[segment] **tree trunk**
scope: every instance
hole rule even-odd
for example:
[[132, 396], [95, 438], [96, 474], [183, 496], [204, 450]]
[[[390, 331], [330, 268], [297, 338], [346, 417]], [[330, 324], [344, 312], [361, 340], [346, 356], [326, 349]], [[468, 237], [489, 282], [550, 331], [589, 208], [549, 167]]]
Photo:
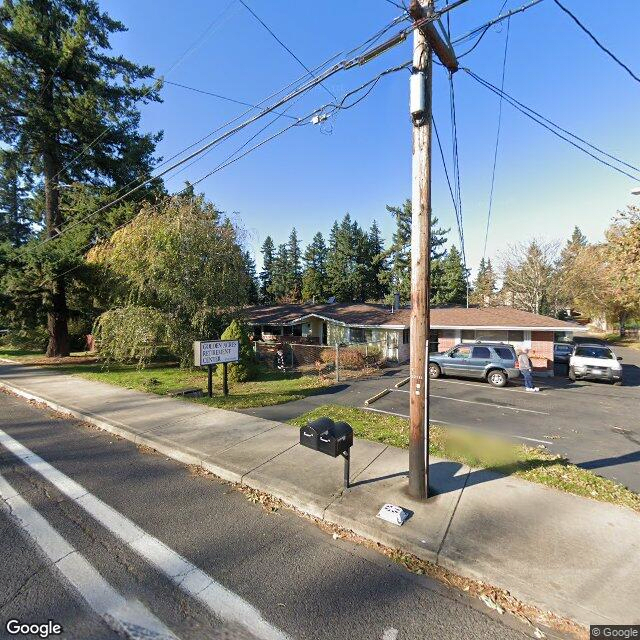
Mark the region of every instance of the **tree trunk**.
[[[46, 353], [47, 357], [64, 357], [69, 355], [68, 314], [65, 281], [63, 276], [55, 276], [48, 297], [49, 306], [47, 321], [47, 327], [49, 338]], [[59, 204], [59, 165], [55, 151], [56, 143], [54, 135], [49, 134], [43, 145], [43, 157], [46, 227], [47, 238], [51, 238], [58, 234], [63, 222]], [[48, 81], [43, 92], [43, 103], [50, 113], [53, 109], [53, 83]]]
[[626, 329], [625, 325], [626, 319], [626, 314], [622, 312], [619, 316], [619, 332], [621, 337], [625, 337], [626, 335]]

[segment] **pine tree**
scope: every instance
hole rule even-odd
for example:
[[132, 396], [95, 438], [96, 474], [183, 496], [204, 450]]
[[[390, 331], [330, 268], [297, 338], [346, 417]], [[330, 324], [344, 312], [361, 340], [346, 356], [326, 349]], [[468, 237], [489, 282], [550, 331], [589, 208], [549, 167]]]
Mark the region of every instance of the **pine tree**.
[[0, 149], [0, 242], [7, 241], [14, 247], [19, 246], [28, 240], [32, 232], [30, 227], [31, 219], [31, 213], [29, 209], [28, 193], [32, 186], [29, 174], [25, 174], [20, 162], [17, 152], [10, 149]]
[[483, 257], [480, 262], [476, 278], [472, 288], [472, 292], [469, 300], [474, 304], [482, 307], [491, 305], [492, 301], [497, 289], [497, 278], [492, 266], [491, 260]]
[[308, 301], [313, 300], [319, 303], [327, 299], [327, 248], [322, 233], [318, 232], [313, 238], [311, 243], [307, 247], [303, 257], [304, 269], [302, 277], [302, 294], [303, 300]]
[[352, 247], [352, 225], [350, 215], [346, 214], [340, 224], [336, 221], [332, 227], [329, 240], [329, 247], [327, 261], [327, 274], [329, 297], [334, 297], [339, 302], [352, 302], [352, 292], [350, 279]]
[[[86, 181], [94, 185], [117, 189], [140, 176], [150, 174], [157, 137], [138, 133], [140, 115], [136, 103], [158, 99], [157, 89], [139, 82], [153, 76], [153, 68], [146, 66], [139, 66], [121, 56], [109, 56], [111, 34], [125, 31], [124, 25], [102, 12], [94, 0], [13, 0], [0, 6], [0, 142], [19, 153], [21, 171], [32, 174], [42, 184], [45, 237], [49, 239], [57, 235], [68, 219], [60, 205], [60, 185]], [[48, 273], [46, 288], [41, 291], [43, 306], [47, 311], [48, 356], [65, 356], [69, 354], [67, 279], [65, 275], [69, 262], [55, 254], [55, 260], [41, 269]], [[71, 253], [79, 254], [78, 247], [68, 247]], [[58, 252], [68, 246], [63, 242]], [[78, 152], [90, 147], [90, 152]]]
[[285, 244], [280, 244], [274, 258], [272, 268], [272, 280], [270, 286], [269, 291], [274, 301], [279, 303], [291, 301], [290, 294], [290, 276], [288, 246]]
[[271, 287], [273, 279], [273, 265], [275, 257], [275, 247], [271, 237], [267, 236], [262, 246], [261, 251], [263, 258], [263, 267], [259, 275], [260, 285], [260, 302], [263, 304], [269, 304], [273, 302], [273, 297], [271, 291]]
[[260, 301], [259, 281], [256, 272], [256, 264], [249, 250], [245, 250], [243, 253], [243, 258], [245, 270], [247, 278], [247, 302], [250, 304], [256, 304]]
[[300, 244], [295, 226], [290, 233], [287, 250], [288, 261], [287, 268], [287, 296], [294, 301], [300, 301], [302, 298], [302, 281], [301, 258], [301, 253]]
[[[412, 207], [411, 202], [408, 198], [401, 207], [386, 206], [387, 210], [396, 218], [396, 229], [392, 237], [391, 247], [382, 255], [389, 260], [389, 270], [381, 275], [382, 281], [386, 286], [387, 300], [391, 301], [395, 293], [399, 293], [402, 302], [409, 302], [411, 292], [411, 223]], [[438, 217], [432, 217], [431, 224], [431, 243], [430, 248], [431, 270], [431, 295], [432, 301], [438, 294], [442, 272], [440, 261], [446, 254], [445, 247], [449, 231], [438, 227]]]
[[467, 275], [464, 268], [460, 251], [453, 245], [447, 255], [443, 258], [439, 258], [439, 264], [441, 268], [440, 285], [439, 289], [434, 292], [431, 297], [433, 305], [446, 305], [465, 304], [467, 296]]
[[383, 283], [385, 275], [388, 269], [387, 260], [384, 255], [384, 244], [379, 226], [374, 219], [371, 226], [366, 239], [366, 249], [364, 259], [367, 270], [366, 273], [366, 299], [376, 301], [380, 301], [384, 298], [385, 288]]

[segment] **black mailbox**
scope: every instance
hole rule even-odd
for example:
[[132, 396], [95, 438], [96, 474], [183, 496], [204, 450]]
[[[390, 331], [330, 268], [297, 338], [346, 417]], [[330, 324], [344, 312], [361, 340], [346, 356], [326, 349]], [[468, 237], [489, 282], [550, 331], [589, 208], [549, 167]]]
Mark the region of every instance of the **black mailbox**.
[[348, 451], [353, 444], [353, 430], [350, 425], [344, 422], [337, 422], [325, 432], [320, 434], [319, 439], [318, 450], [323, 453], [336, 457]]
[[335, 422], [329, 418], [324, 417], [308, 423], [305, 427], [300, 427], [300, 444], [307, 447], [333, 457], [344, 456], [344, 487], [349, 488], [350, 450], [353, 444], [353, 428], [345, 422]]
[[319, 443], [321, 434], [324, 436], [334, 427], [335, 423], [329, 418], [324, 417], [308, 423], [305, 427], [300, 427], [300, 444], [317, 451], [319, 450]]

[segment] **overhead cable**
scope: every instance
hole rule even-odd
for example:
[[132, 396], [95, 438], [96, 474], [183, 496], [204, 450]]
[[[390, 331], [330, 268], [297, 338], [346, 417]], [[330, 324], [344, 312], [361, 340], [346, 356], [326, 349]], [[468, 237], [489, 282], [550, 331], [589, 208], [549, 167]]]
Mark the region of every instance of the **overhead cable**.
[[492, 173], [488, 209], [483, 251], [483, 261], [486, 256], [487, 244], [491, 218], [495, 181], [498, 152], [500, 139], [503, 101], [504, 86], [505, 82], [506, 66], [509, 40], [510, 22], [508, 19], [507, 24], [503, 60], [502, 64], [501, 87], [501, 94], [499, 98], [498, 119], [494, 152]]

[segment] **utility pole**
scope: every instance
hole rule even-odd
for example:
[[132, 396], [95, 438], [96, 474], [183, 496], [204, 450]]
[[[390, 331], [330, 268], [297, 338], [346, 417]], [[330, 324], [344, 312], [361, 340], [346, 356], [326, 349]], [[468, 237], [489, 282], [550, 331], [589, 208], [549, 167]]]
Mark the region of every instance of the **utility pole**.
[[[432, 90], [432, 59], [434, 51], [441, 62], [452, 72], [458, 69], [457, 60], [449, 44], [443, 41], [432, 22], [426, 22], [414, 30], [413, 65], [410, 83], [410, 108], [413, 125], [412, 170], [411, 286], [410, 353], [410, 439], [409, 462], [409, 495], [420, 500], [428, 498], [429, 395], [428, 390], [428, 353], [430, 318], [430, 243], [431, 221], [431, 156]], [[434, 11], [434, 0], [427, 0], [424, 5], [418, 0], [413, 0], [409, 12], [415, 22], [429, 17]]]

